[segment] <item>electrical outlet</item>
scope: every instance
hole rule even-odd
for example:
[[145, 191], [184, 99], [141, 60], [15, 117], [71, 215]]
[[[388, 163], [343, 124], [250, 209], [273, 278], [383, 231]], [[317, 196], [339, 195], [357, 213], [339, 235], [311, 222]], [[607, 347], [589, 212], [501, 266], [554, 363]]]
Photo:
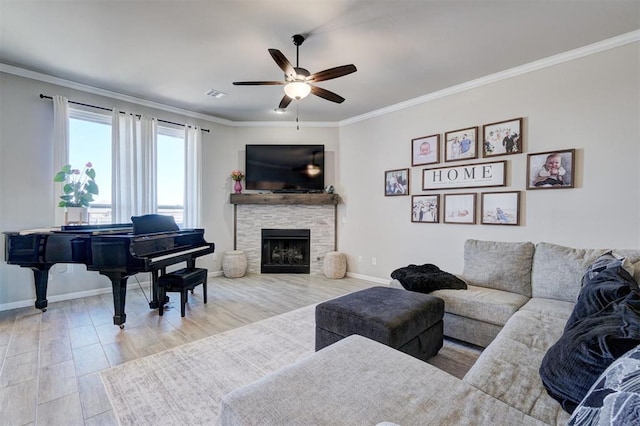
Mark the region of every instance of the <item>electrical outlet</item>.
[[358, 263], [362, 263], [363, 262], [363, 258], [362, 256], [358, 256]]
[[372, 257], [372, 265], [377, 265], [377, 261], [376, 257]]

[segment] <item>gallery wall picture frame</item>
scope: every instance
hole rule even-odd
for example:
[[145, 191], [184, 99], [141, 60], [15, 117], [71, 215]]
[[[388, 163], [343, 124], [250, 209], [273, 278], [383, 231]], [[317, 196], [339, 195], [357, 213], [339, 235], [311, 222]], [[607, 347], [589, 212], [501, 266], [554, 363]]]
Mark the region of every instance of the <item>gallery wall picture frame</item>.
[[477, 141], [478, 137], [478, 126], [447, 132], [445, 133], [444, 144], [445, 162], [460, 161], [478, 158]]
[[440, 197], [438, 193], [434, 195], [413, 195], [412, 200], [411, 221], [417, 223], [438, 223], [439, 221]]
[[509, 225], [518, 226], [520, 223], [520, 195], [521, 191], [510, 191], [506, 192], [485, 192], [481, 193], [481, 224], [494, 225]]
[[418, 166], [432, 164], [440, 163], [440, 155], [439, 151], [440, 141], [440, 134], [436, 134], [432, 135], [411, 139], [411, 150], [412, 166]]
[[560, 150], [528, 154], [527, 163], [527, 190], [542, 189], [564, 189], [573, 188], [575, 183], [575, 149]]
[[495, 187], [506, 186], [506, 172], [507, 162], [504, 160], [499, 161], [453, 166], [439, 167], [422, 169], [422, 190], [439, 190], [469, 188], [485, 187]]
[[404, 169], [398, 169], [385, 171], [385, 185], [384, 189], [385, 193], [385, 196], [402, 196], [409, 195], [409, 190], [410, 188], [409, 183], [410, 176], [408, 167]]
[[483, 157], [492, 157], [504, 155], [518, 154], [523, 152], [523, 145], [524, 139], [522, 134], [523, 124], [523, 117], [483, 125], [482, 139], [483, 141], [482, 147]]
[[444, 194], [444, 200], [443, 204], [444, 208], [443, 223], [462, 224], [476, 224], [476, 193], [461, 193], [459, 194]]

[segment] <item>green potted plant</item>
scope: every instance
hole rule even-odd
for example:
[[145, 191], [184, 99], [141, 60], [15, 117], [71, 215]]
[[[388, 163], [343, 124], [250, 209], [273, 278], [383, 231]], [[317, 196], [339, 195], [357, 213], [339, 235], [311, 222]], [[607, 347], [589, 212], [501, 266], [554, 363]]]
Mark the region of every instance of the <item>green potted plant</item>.
[[64, 194], [60, 196], [59, 207], [66, 208], [67, 214], [67, 223], [88, 223], [88, 208], [93, 199], [93, 195], [99, 194], [99, 188], [95, 181], [96, 174], [91, 162], [87, 162], [83, 170], [75, 169], [69, 164], [65, 165], [54, 177], [54, 182], [64, 183], [63, 190]]

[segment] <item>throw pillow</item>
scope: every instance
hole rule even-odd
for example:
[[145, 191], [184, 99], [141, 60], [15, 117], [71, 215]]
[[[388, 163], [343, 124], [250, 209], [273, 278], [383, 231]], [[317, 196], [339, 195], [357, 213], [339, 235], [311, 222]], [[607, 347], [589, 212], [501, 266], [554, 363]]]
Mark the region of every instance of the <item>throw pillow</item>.
[[609, 268], [613, 268], [620, 267], [623, 263], [624, 259], [619, 259], [613, 255], [611, 251], [608, 251], [596, 259], [593, 263], [588, 266], [582, 281], [583, 285], [585, 284], [585, 280], [593, 278], [599, 273]]
[[175, 231], [179, 229], [173, 217], [156, 214], [147, 214], [149, 215], [137, 216], [132, 216], [131, 219], [133, 223], [133, 234], [140, 234]]
[[640, 296], [634, 292], [620, 300], [610, 303], [602, 310], [579, 320], [566, 330], [559, 340], [548, 350], [543, 359], [539, 371], [543, 383], [549, 395], [558, 401], [567, 412], [571, 413], [585, 396], [600, 374], [616, 359], [632, 348], [640, 344]]
[[610, 425], [619, 426], [635, 424], [640, 424], [640, 345], [625, 354], [612, 363], [602, 374], [591, 388], [585, 397], [574, 411], [568, 423], [569, 426], [583, 426]]
[[464, 281], [452, 274], [443, 271], [433, 264], [415, 265], [411, 264], [406, 267], [400, 268], [392, 272], [391, 277], [399, 281], [405, 289], [412, 291], [424, 293], [428, 293], [435, 290], [444, 289], [466, 289], [467, 285]]

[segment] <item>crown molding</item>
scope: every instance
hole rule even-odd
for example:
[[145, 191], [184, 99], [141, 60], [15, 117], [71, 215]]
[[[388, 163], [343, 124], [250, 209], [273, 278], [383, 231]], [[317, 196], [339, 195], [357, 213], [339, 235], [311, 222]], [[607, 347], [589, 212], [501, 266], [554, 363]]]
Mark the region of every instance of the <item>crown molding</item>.
[[640, 41], [640, 29], [628, 33], [565, 52], [520, 66], [489, 75], [409, 100], [340, 121], [338, 126], [344, 126], [384, 115], [418, 105], [489, 84], [563, 63], [636, 42]]

